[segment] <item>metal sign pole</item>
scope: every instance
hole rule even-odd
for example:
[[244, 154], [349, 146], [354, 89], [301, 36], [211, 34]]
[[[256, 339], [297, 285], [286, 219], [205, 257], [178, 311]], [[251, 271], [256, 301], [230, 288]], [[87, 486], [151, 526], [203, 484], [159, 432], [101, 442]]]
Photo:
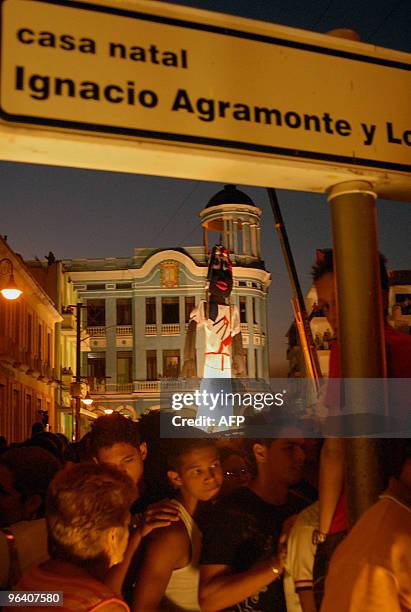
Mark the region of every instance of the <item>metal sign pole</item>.
[[[376, 196], [370, 184], [364, 181], [351, 181], [336, 185], [329, 191], [328, 198], [331, 209], [334, 252], [334, 267], [336, 280], [338, 319], [338, 338], [342, 378], [386, 378], [386, 373], [382, 302], [375, 202]], [[347, 488], [350, 524], [354, 523], [363, 512], [376, 500], [381, 485], [376, 438], [352, 438], [347, 440], [346, 449]], [[373, 400], [356, 385], [350, 397], [350, 404], [371, 413], [366, 405]]]

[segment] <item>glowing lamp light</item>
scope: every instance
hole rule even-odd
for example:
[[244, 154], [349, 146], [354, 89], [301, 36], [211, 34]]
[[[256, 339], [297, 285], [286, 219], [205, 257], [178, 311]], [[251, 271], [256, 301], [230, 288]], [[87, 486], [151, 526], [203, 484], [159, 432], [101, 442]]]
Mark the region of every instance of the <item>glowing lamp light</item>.
[[104, 413], [108, 415], [113, 413], [113, 409], [104, 409]]
[[3, 275], [9, 274], [9, 279], [6, 284], [1, 291], [2, 296], [9, 300], [14, 300], [20, 297], [22, 290], [20, 290], [16, 284], [13, 273], [13, 266], [12, 262], [7, 258], [5, 258], [0, 261], [0, 265], [5, 264], [9, 266], [9, 272], [2, 272], [2, 276]]
[[86, 395], [82, 400], [83, 403], [88, 406], [92, 404], [93, 402], [93, 400], [90, 395], [88, 391]]

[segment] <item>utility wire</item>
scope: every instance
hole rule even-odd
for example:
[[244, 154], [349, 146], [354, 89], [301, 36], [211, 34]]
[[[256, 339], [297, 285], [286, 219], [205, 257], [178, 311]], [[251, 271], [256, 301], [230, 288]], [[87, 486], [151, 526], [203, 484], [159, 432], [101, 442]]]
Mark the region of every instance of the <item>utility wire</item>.
[[151, 241], [151, 243], [154, 243], [157, 239], [163, 232], [168, 226], [170, 223], [177, 215], [191, 197], [196, 189], [198, 188], [199, 184], [197, 181], [193, 188], [180, 204], [173, 212], [166, 222], [165, 223], [157, 233]]

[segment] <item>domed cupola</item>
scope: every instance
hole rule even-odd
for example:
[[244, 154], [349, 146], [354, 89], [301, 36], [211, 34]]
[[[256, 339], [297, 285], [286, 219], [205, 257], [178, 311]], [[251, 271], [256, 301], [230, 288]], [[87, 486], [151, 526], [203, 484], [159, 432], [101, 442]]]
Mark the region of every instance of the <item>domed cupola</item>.
[[237, 189], [235, 185], [226, 185], [211, 198], [205, 208], [200, 213], [200, 217], [203, 228], [205, 254], [209, 254], [214, 244], [220, 242], [220, 236], [223, 244], [230, 252], [231, 259], [238, 263], [250, 263], [254, 260], [260, 259], [260, 227], [261, 211], [247, 194]]

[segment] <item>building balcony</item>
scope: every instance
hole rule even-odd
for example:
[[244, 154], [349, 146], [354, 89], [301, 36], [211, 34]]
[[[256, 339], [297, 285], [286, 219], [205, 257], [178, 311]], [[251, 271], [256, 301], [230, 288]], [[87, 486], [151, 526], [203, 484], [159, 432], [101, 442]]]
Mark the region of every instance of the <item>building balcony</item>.
[[180, 334], [180, 324], [162, 324], [161, 327], [161, 335], [168, 336], [179, 336]]
[[88, 383], [91, 394], [101, 395], [118, 394], [131, 394], [134, 390], [132, 382], [124, 383], [113, 383], [108, 380], [92, 378], [88, 378]]
[[132, 326], [128, 325], [121, 325], [116, 327], [116, 334], [119, 336], [132, 336], [133, 328]]
[[155, 324], [146, 324], [145, 327], [145, 335], [148, 336], [152, 336], [157, 335], [157, 325]]
[[91, 327], [87, 327], [87, 335], [92, 337], [97, 336], [102, 337], [106, 336], [106, 327], [104, 326], [93, 326]]
[[117, 383], [114, 385], [115, 389], [111, 392], [118, 393], [126, 393], [128, 394], [133, 392], [133, 384], [134, 383], [131, 382], [127, 383]]
[[137, 381], [134, 381], [134, 391], [138, 393], [145, 392], [152, 392], [159, 393], [160, 391], [160, 381], [158, 380], [149, 381], [147, 380], [141, 380]]

